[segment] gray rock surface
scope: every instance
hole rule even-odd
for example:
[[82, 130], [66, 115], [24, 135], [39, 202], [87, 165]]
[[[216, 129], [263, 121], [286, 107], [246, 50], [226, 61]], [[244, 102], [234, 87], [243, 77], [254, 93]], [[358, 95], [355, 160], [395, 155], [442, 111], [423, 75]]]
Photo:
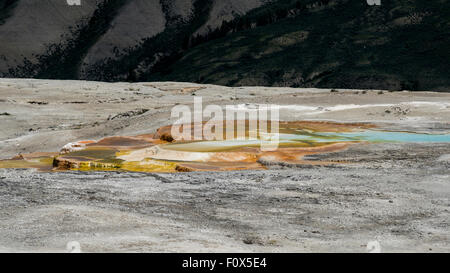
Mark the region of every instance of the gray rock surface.
[[[449, 159], [450, 144], [419, 144], [381, 143], [354, 145], [342, 152], [308, 156], [308, 160], [332, 160], [346, 163], [325, 167], [302, 165], [271, 166], [269, 170], [223, 173], [164, 174], [100, 172], [63, 172], [47, 173], [29, 169], [0, 169], [0, 252], [64, 252], [67, 241], [78, 241], [86, 252], [345, 252], [365, 252], [368, 241], [379, 241], [383, 252], [450, 252], [450, 185]], [[425, 92], [387, 92], [351, 90], [329, 90], [255, 87], [234, 88], [186, 83], [121, 83], [111, 84], [92, 82], [0, 79], [0, 110], [10, 115], [0, 115], [0, 156], [5, 159], [26, 152], [58, 151], [67, 142], [117, 135], [134, 135], [153, 132], [157, 128], [170, 123], [170, 109], [177, 104], [192, 105], [194, 97], [201, 96], [205, 104], [240, 104], [249, 106], [260, 103], [280, 104], [280, 115], [282, 120], [325, 120], [345, 122], [370, 122], [386, 128], [436, 133], [449, 132], [450, 94]], [[119, 115], [138, 109], [150, 109], [141, 115]]]
[[412, 147], [371, 147], [378, 159], [378, 164], [364, 156], [358, 158], [366, 164], [335, 168], [327, 167], [311, 168], [303, 166], [258, 172], [170, 174], [116, 173], [40, 173], [30, 170], [0, 170], [0, 251], [62, 252], [67, 242], [75, 240], [81, 243], [83, 251], [90, 252], [227, 252], [365, 252], [367, 242], [375, 240], [380, 242], [383, 252], [449, 252], [449, 181], [448, 163], [434, 161], [434, 155], [450, 151], [450, 146], [414, 146], [414, 151], [427, 159], [424, 161], [412, 156], [399, 160], [391, 160], [389, 154], [407, 150]]

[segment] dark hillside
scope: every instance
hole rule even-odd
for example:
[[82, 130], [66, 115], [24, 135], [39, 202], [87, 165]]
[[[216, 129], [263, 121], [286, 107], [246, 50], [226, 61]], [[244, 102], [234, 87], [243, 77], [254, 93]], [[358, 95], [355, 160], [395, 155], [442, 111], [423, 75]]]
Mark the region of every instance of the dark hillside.
[[[185, 53], [182, 59], [158, 73], [151, 76], [149, 80], [174, 80], [221, 84], [234, 86], [247, 85], [347, 88], [371, 88], [395, 90], [431, 90], [450, 91], [450, 3], [443, 1], [383, 1], [382, 7], [369, 6], [363, 1], [342, 1], [323, 1], [319, 4], [307, 8], [303, 6], [291, 7], [283, 13], [286, 17], [278, 20], [265, 16], [259, 17], [268, 21], [261, 22], [255, 11], [234, 24], [252, 25], [257, 27], [231, 33], [221, 38], [205, 42]], [[257, 12], [264, 14], [264, 8]]]
[[[212, 0], [159, 0], [155, 2], [136, 0], [97, 0], [91, 15], [69, 29], [68, 33], [61, 36], [60, 42], [47, 44], [44, 52], [35, 52], [30, 56], [25, 56], [11, 48], [11, 43], [7, 46], [8, 52], [0, 52], [0, 56], [5, 60], [23, 59], [0, 73], [4, 77], [27, 77], [58, 79], [80, 79], [104, 81], [184, 81], [235, 86], [249, 85], [303, 87], [450, 91], [450, 2], [442, 0], [402, 0], [382, 1], [380, 6], [369, 6], [366, 0], [251, 0], [255, 5], [245, 12], [236, 0], [226, 0], [226, 5], [221, 6]], [[13, 17], [15, 7], [26, 0], [0, 0], [0, 34], [2, 20], [8, 20]], [[139, 32], [129, 20], [143, 17], [146, 23], [151, 15], [161, 27], [156, 26], [151, 34], [144, 27]], [[205, 28], [218, 7], [221, 14], [234, 14], [228, 21], [221, 20], [217, 28]], [[115, 47], [123, 35], [130, 35], [130, 43], [121, 48]], [[60, 14], [77, 11], [55, 2]], [[146, 14], [137, 9], [125, 8], [133, 6], [145, 8]], [[91, 57], [99, 52], [105, 56], [97, 59]], [[27, 47], [33, 52], [34, 43], [30, 43]], [[118, 22], [122, 22], [120, 28], [114, 28]], [[106, 34], [113, 32], [108, 38], [104, 39]], [[91, 50], [98, 45], [97, 51]]]

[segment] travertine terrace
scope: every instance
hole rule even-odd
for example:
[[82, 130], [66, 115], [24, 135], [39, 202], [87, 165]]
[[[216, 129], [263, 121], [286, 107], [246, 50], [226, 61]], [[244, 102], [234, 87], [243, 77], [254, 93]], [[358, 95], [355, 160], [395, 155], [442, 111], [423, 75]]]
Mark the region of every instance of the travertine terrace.
[[[203, 252], [249, 251], [286, 252], [290, 251], [365, 252], [368, 241], [379, 240], [383, 252], [407, 252], [414, 251], [449, 252], [450, 144], [441, 138], [429, 140], [429, 136], [446, 136], [450, 130], [450, 94], [429, 92], [390, 92], [379, 90], [334, 90], [250, 87], [233, 88], [189, 83], [103, 83], [95, 82], [0, 79], [0, 158], [11, 164], [0, 169], [0, 251], [64, 252], [67, 241], [78, 241], [86, 252], [198, 251]], [[193, 167], [187, 173], [110, 170], [106, 171], [53, 170], [53, 160], [41, 162], [37, 158], [65, 157], [60, 153], [65, 144], [78, 142], [82, 146], [142, 145], [137, 139], [154, 139], [152, 135], [160, 128], [171, 124], [170, 111], [176, 105], [191, 105], [196, 96], [202, 96], [204, 104], [253, 106], [260, 104], [274, 104], [280, 107], [280, 120], [288, 122], [300, 121], [316, 124], [369, 124], [386, 132], [413, 132], [422, 137], [406, 141], [363, 141], [343, 147], [303, 155], [300, 161], [257, 161], [264, 167], [247, 170], [197, 172]], [[383, 134], [387, 139], [398, 138], [397, 134]], [[34, 166], [20, 164], [25, 161], [34, 162]], [[326, 134], [342, 133], [340, 129]], [[39, 168], [42, 164], [52, 168]]]

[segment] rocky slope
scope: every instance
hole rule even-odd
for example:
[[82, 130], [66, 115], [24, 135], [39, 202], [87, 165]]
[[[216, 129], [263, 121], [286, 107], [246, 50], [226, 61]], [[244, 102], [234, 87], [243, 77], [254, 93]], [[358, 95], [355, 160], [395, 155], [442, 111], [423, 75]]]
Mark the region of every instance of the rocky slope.
[[423, 0], [383, 2], [381, 6], [369, 6], [366, 1], [332, 0], [93, 0], [82, 0], [81, 6], [69, 6], [65, 1], [3, 0], [0, 4], [0, 76], [113, 81], [142, 81], [157, 80], [184, 81], [235, 86], [250, 85], [309, 87], [450, 91], [450, 54], [448, 50], [450, 33], [450, 7], [448, 2], [440, 0], [427, 1]]

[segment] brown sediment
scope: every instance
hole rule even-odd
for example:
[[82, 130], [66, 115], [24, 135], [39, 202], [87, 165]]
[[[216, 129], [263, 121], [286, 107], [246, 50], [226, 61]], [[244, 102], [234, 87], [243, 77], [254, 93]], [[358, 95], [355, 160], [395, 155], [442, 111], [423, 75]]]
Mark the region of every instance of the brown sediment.
[[12, 158], [11, 160], [27, 160], [39, 158], [47, 158], [53, 157], [59, 155], [59, 153], [53, 152], [34, 152], [36, 153], [20, 154]]
[[90, 147], [106, 147], [118, 149], [139, 149], [152, 146], [156, 144], [161, 144], [161, 141], [153, 139], [153, 135], [151, 135], [151, 138], [142, 136], [134, 137], [124, 137], [120, 136], [116, 137], [109, 137], [99, 140], [101, 141], [91, 143], [85, 146]]
[[74, 161], [69, 159], [65, 159], [64, 157], [55, 157], [53, 161], [53, 166], [55, 169], [62, 170], [68, 170], [72, 169], [78, 161]]
[[170, 136], [170, 137], [173, 141], [172, 133], [171, 135], [172, 125], [170, 125], [168, 126], [160, 127], [157, 131], [153, 137], [154, 139], [158, 139], [163, 140], [163, 138], [166, 138]]
[[[318, 147], [292, 148], [280, 148], [275, 151], [263, 152], [258, 158], [258, 162], [263, 162], [264, 166], [271, 163], [288, 163], [301, 164], [307, 162], [303, 158], [304, 156], [318, 154], [323, 153], [327, 153], [341, 151], [346, 149], [352, 144], [346, 143], [335, 143]], [[334, 164], [337, 162], [319, 162], [315, 161], [312, 163], [321, 165], [328, 164]], [[307, 163], [310, 164], [310, 162]]]
[[195, 169], [187, 166], [185, 166], [181, 164], [179, 165], [177, 165], [175, 169], [178, 172], [193, 172], [194, 170]]
[[239, 163], [248, 162], [256, 162], [258, 155], [257, 153], [241, 152], [220, 152], [216, 153], [212, 153], [212, 154], [209, 161], [207, 162], [241, 162]]
[[107, 137], [97, 142], [87, 145], [90, 146], [140, 146], [150, 144], [152, 143], [142, 138], [128, 137]]
[[77, 170], [75, 169], [84, 170], [115, 170], [121, 168], [121, 161], [113, 162], [103, 162], [100, 160], [95, 160], [87, 158], [79, 157], [68, 157], [62, 156], [60, 157], [55, 157], [53, 161], [53, 167], [58, 170]]
[[154, 139], [155, 134], [145, 134], [141, 135], [138, 135], [133, 138], [142, 139], [154, 140], [155, 138]]
[[376, 128], [376, 126], [372, 124], [366, 123], [341, 123], [325, 121], [296, 121], [292, 122], [279, 122], [280, 129], [299, 129], [308, 130], [316, 132], [349, 132], [357, 130], [362, 130], [367, 129]]
[[87, 145], [90, 144], [95, 143], [95, 141], [91, 140], [87, 140], [83, 141], [78, 141], [78, 143]]

